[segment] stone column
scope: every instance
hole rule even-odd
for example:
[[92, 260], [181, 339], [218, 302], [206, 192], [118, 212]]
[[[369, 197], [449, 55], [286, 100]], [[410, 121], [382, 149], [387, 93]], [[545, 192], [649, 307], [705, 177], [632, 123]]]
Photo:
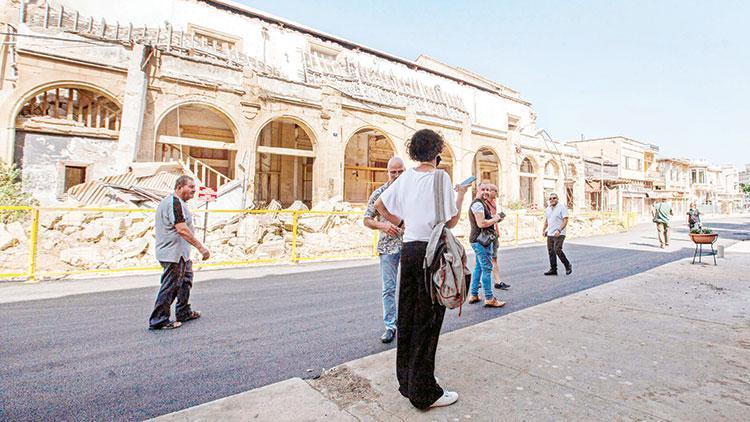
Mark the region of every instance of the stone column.
[[122, 117], [116, 159], [116, 167], [118, 172], [126, 172], [131, 163], [135, 161], [142, 132], [146, 103], [146, 95], [148, 82], [146, 73], [142, 70], [143, 62], [147, 53], [145, 46], [140, 44], [135, 44], [132, 51], [128, 71], [122, 109]]
[[[473, 186], [478, 186], [480, 175], [475, 173], [474, 160], [477, 150], [472, 139], [472, 122], [467, 114], [462, 123], [461, 136], [461, 149], [456, 149], [454, 160], [456, 160], [454, 167], [454, 182], [459, 183], [472, 175], [476, 176], [477, 180]], [[468, 211], [470, 204], [473, 199], [472, 195], [476, 189], [469, 189], [465, 195], [462, 210], [464, 213]], [[458, 169], [458, 174], [455, 173]]]
[[322, 130], [317, 141], [317, 156], [315, 160], [315, 169], [313, 177], [313, 204], [335, 197], [343, 199], [344, 189], [344, 160], [345, 148], [347, 140], [343, 138], [343, 121], [341, 105], [341, 96], [340, 92], [328, 86], [323, 86], [321, 90], [322, 108], [319, 121]]

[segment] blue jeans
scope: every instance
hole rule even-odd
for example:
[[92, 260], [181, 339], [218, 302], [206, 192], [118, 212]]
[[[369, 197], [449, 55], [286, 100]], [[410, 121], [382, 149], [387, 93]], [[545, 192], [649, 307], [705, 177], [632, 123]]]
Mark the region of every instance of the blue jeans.
[[493, 244], [486, 247], [477, 242], [474, 242], [470, 244], [475, 252], [475, 258], [476, 264], [473, 273], [470, 288], [470, 294], [473, 296], [478, 296], [480, 279], [482, 284], [486, 300], [490, 300], [493, 298], [492, 285], [492, 262], [491, 257], [493, 249]]
[[396, 330], [396, 324], [397, 312], [395, 296], [396, 292], [398, 270], [401, 253], [397, 253], [385, 255], [380, 255], [380, 264], [382, 283], [383, 319], [386, 329]]

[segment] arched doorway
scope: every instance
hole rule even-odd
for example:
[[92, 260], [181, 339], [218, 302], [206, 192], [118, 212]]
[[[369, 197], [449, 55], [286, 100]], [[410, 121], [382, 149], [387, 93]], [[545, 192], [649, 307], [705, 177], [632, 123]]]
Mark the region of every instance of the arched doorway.
[[496, 153], [491, 149], [487, 147], [482, 147], [477, 152], [474, 157], [473, 167], [474, 173], [479, 183], [492, 183], [500, 189], [500, 160]]
[[158, 125], [157, 132], [156, 157], [162, 161], [179, 161], [199, 180], [202, 185], [217, 189], [234, 178], [236, 154], [237, 150], [235, 130], [231, 121], [225, 114], [210, 106], [197, 103], [178, 105], [165, 115]]
[[454, 161], [454, 156], [450, 147], [446, 142], [445, 144], [443, 150], [440, 154], [441, 160], [440, 165], [439, 163], [438, 168], [444, 170], [449, 176], [453, 181], [453, 169], [455, 164]]
[[269, 203], [273, 200], [280, 202], [283, 207], [287, 207], [297, 200], [302, 201], [307, 207], [312, 207], [313, 185], [314, 142], [312, 133], [295, 120], [288, 118], [278, 118], [265, 125], [260, 133], [257, 145], [255, 188], [254, 198], [257, 205], [262, 206]]
[[558, 191], [559, 173], [559, 166], [555, 161], [551, 160], [545, 164], [544, 169], [543, 189], [544, 195], [545, 204], [549, 195], [554, 192], [560, 195]]
[[519, 198], [521, 203], [528, 207], [532, 206], [534, 202], [534, 185], [536, 178], [535, 169], [533, 164], [529, 158], [524, 158], [521, 163], [519, 171], [520, 177], [519, 184], [520, 182], [520, 194]]
[[577, 176], [577, 172], [576, 167], [572, 164], [568, 164], [567, 168], [565, 186], [566, 195], [567, 201], [567, 205], [568, 209], [573, 210], [575, 206], [574, 189]]
[[372, 192], [388, 181], [387, 163], [395, 154], [395, 150], [390, 140], [380, 131], [373, 129], [362, 129], [351, 136], [346, 145], [344, 156], [344, 200], [353, 203], [367, 203]]
[[25, 189], [43, 203], [56, 201], [73, 186], [89, 181], [100, 174], [107, 174], [114, 171], [113, 157], [116, 151], [121, 121], [121, 107], [115, 99], [96, 88], [67, 84], [57, 84], [32, 92], [22, 104], [15, 120], [14, 161], [21, 171]]

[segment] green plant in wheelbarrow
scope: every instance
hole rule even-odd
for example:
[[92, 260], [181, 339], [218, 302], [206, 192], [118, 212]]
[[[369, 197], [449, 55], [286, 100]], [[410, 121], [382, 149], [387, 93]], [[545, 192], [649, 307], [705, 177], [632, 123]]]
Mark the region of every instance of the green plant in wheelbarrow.
[[693, 229], [689, 232], [692, 234], [713, 234], [713, 230], [712, 229], [704, 228], [695, 228], [697, 229]]
[[711, 244], [715, 242], [718, 237], [718, 233], [715, 233], [712, 229], [706, 228], [698, 228], [690, 231], [690, 237], [693, 242], [697, 244]]

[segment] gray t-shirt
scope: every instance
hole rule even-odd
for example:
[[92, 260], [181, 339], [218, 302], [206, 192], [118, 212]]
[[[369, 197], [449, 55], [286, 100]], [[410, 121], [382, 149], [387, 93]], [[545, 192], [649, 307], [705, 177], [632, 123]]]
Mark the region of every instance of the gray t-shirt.
[[161, 201], [156, 211], [155, 220], [155, 235], [156, 239], [155, 248], [155, 254], [158, 261], [177, 263], [182, 258], [187, 262], [190, 258], [190, 244], [179, 235], [175, 229], [175, 224], [182, 223], [186, 223], [191, 232], [194, 232], [193, 219], [185, 202], [173, 194], [171, 194]]
[[[555, 231], [561, 228], [565, 217], [568, 217], [568, 211], [566, 207], [559, 203], [555, 207], [549, 206], [546, 208], [545, 213], [548, 225], [547, 230], [547, 236], [553, 236]], [[564, 228], [560, 233], [561, 237], [566, 234], [566, 230]]]

